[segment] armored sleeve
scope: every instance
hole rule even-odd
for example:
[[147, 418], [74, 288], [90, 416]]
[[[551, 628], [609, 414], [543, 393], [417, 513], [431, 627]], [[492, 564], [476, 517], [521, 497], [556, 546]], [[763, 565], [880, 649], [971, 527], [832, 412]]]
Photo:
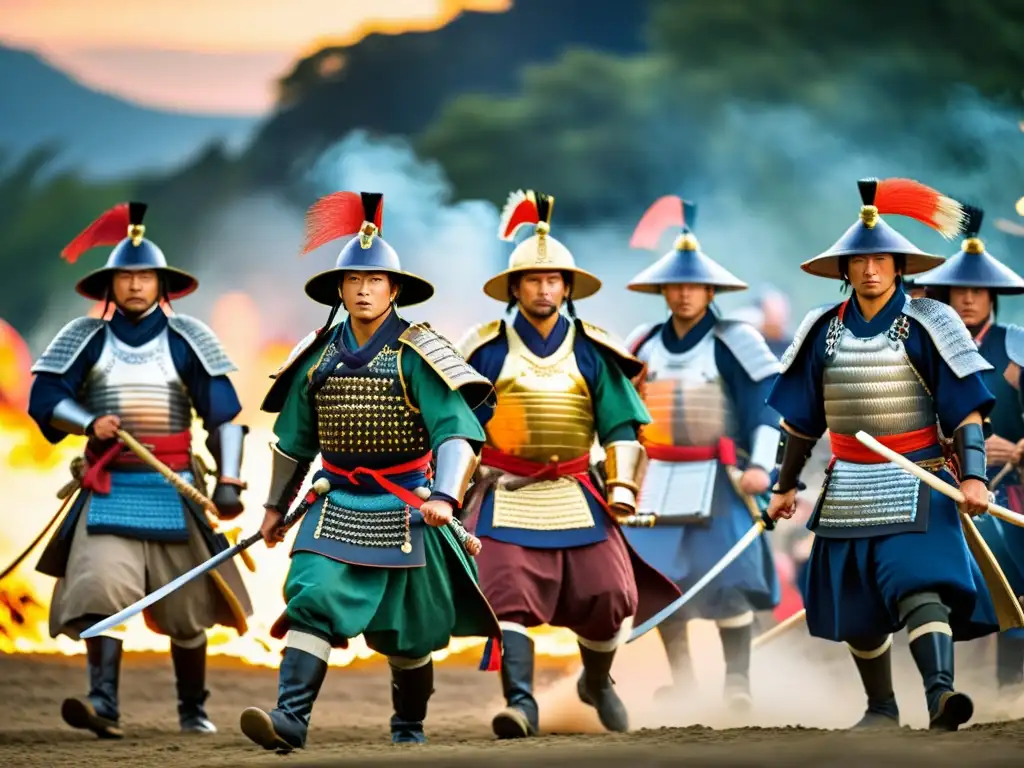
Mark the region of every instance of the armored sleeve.
[[[102, 333], [95, 333], [76, 351], [73, 359], [63, 360], [57, 366], [54, 357], [50, 358], [49, 364], [37, 369], [30, 391], [28, 413], [49, 443], [57, 444], [73, 432], [53, 416], [60, 405], [77, 406], [81, 410], [78, 400], [87, 375], [98, 359], [103, 347], [104, 337]], [[45, 370], [55, 365], [60, 368], [61, 372]], [[45, 352], [40, 362], [47, 357]], [[90, 414], [95, 417], [105, 414]]]

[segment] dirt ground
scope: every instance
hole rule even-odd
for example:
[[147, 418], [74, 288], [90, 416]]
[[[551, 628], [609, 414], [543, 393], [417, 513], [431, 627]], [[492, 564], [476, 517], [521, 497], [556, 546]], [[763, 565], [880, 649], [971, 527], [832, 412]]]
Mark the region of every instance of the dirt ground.
[[865, 764], [886, 765], [918, 760], [935, 765], [1018, 765], [1024, 746], [1024, 726], [1022, 702], [1010, 705], [997, 703], [992, 684], [991, 643], [978, 642], [958, 652], [958, 686], [975, 697], [976, 716], [969, 727], [957, 733], [936, 735], [924, 730], [925, 715], [920, 683], [905, 647], [896, 647], [896, 690], [907, 726], [894, 734], [852, 734], [842, 729], [858, 717], [863, 701], [852, 665], [839, 647], [799, 638], [760, 649], [755, 656], [754, 693], [758, 703], [744, 728], [721, 709], [713, 673], [693, 698], [674, 707], [653, 706], [652, 689], [663, 682], [664, 669], [651, 661], [655, 654], [636, 643], [612, 673], [631, 711], [634, 730], [626, 735], [601, 734], [593, 714], [574, 699], [575, 662], [540, 660], [537, 685], [545, 735], [528, 741], [495, 743], [488, 722], [501, 703], [498, 676], [477, 671], [466, 658], [439, 663], [427, 724], [429, 745], [392, 747], [387, 728], [390, 706], [386, 665], [369, 662], [351, 668], [332, 668], [315, 709], [308, 748], [284, 757], [255, 747], [238, 730], [238, 716], [246, 705], [273, 706], [276, 693], [276, 672], [218, 656], [210, 658], [210, 715], [221, 731], [216, 735], [187, 737], [178, 733], [169, 658], [161, 655], [126, 655], [121, 684], [122, 718], [128, 736], [122, 741], [102, 741], [64, 726], [58, 714], [62, 697], [85, 692], [84, 657], [0, 656], [0, 697], [6, 706], [0, 725], [0, 766], [76, 766], [80, 768], [274, 765], [300, 768], [317, 766], [394, 764], [398, 758], [422, 765], [560, 766], [585, 760], [591, 766], [722, 765]]

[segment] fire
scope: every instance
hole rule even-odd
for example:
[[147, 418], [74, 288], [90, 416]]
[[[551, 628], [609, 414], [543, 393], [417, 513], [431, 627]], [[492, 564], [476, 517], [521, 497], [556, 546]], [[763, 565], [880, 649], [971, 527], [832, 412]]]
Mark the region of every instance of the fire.
[[[269, 489], [273, 416], [258, 409], [269, 382], [268, 376], [280, 366], [297, 339], [262, 341], [258, 310], [248, 295], [235, 293], [220, 297], [210, 321], [240, 370], [231, 375], [244, 408], [239, 421], [250, 426], [243, 463], [243, 476], [250, 484], [242, 496], [248, 507], [241, 517], [218, 526], [224, 532], [239, 528], [243, 536], [257, 529], [263, 517], [262, 503]], [[23, 410], [0, 404], [0, 482], [12, 516], [16, 514], [20, 524], [0, 529], [0, 571], [30, 544], [60, 506], [56, 493], [70, 478], [69, 463], [84, 450], [84, 437], [69, 437], [56, 446], [49, 444]], [[254, 665], [277, 667], [284, 642], [270, 638], [269, 628], [284, 608], [282, 589], [289, 563], [290, 540], [270, 551], [258, 543], [249, 550], [257, 569], [251, 572], [235, 558], [254, 605], [247, 634], [240, 636], [233, 630], [217, 627], [208, 631], [210, 654], [233, 656]], [[48, 626], [48, 604], [55, 580], [33, 570], [48, 536], [0, 586], [0, 652], [58, 653], [67, 655], [84, 654], [84, 644], [64, 637], [50, 638]], [[148, 630], [140, 615], [135, 617], [120, 630], [126, 651], [167, 651], [169, 640]], [[533, 632], [539, 653], [551, 656], [574, 656], [577, 652], [575, 637], [568, 631], [543, 628]], [[346, 650], [332, 653], [331, 665], [342, 666], [376, 655], [357, 637]], [[453, 655], [482, 652], [483, 639], [460, 638], [434, 657], [439, 661]], [[197, 419], [193, 429], [193, 446], [212, 468], [215, 464], [205, 448], [205, 431]]]

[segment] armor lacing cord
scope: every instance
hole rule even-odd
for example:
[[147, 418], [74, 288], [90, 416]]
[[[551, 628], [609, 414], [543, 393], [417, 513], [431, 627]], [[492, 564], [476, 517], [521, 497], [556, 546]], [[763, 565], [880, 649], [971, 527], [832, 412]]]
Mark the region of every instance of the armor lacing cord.
[[515, 632], [528, 637], [528, 631], [526, 627], [519, 623], [508, 621], [499, 621], [499, 627], [504, 632]]
[[951, 637], [953, 633], [950, 625], [945, 622], [928, 622], [908, 632], [908, 641], [911, 642], [926, 634], [934, 632], [947, 635]]
[[410, 670], [417, 669], [426, 665], [432, 661], [432, 654], [427, 654], [425, 656], [413, 659], [407, 657], [393, 656], [388, 656], [388, 661], [391, 667], [400, 670]]
[[754, 615], [752, 611], [748, 611], [736, 616], [716, 620], [716, 625], [720, 628], [739, 628], [748, 626], [752, 624], [754, 619]]
[[201, 647], [207, 643], [207, 637], [204, 631], [192, 638], [180, 639], [171, 637], [170, 642], [176, 646], [185, 649], [195, 649]]
[[579, 645], [599, 653], [607, 653], [615, 650], [626, 641], [632, 632], [634, 617], [631, 616], [624, 619], [617, 632], [611, 639], [604, 641], [595, 641], [587, 639], [577, 635]]
[[326, 640], [320, 637], [304, 632], [297, 630], [288, 630], [286, 637], [286, 647], [294, 648], [309, 654], [325, 662], [329, 660], [331, 649], [330, 643]]
[[892, 636], [890, 633], [880, 645], [869, 650], [863, 650], [857, 647], [853, 643], [847, 642], [846, 644], [852, 655], [860, 659], [869, 660], [880, 657], [886, 653], [892, 646]]
[[900, 600], [898, 606], [901, 619], [905, 620], [910, 642], [928, 633], [935, 632], [952, 636], [952, 631], [949, 624], [950, 608], [941, 602], [940, 596], [934, 592], [922, 592], [910, 595]]

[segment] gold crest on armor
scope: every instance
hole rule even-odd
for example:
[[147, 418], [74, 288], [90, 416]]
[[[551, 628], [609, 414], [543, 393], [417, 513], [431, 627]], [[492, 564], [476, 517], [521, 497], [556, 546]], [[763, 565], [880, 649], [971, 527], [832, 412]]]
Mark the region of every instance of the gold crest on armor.
[[[531, 352], [510, 325], [506, 330], [509, 352], [496, 382], [497, 406], [486, 428], [488, 444], [507, 454], [542, 463], [569, 461], [589, 453], [595, 439], [594, 416], [589, 388], [579, 369], [573, 349], [576, 329], [571, 326], [565, 340], [551, 356], [541, 359]], [[594, 523], [592, 512], [579, 485], [569, 477], [537, 483], [515, 491], [497, 488], [494, 498], [493, 526], [537, 530], [558, 530], [593, 527]]]

